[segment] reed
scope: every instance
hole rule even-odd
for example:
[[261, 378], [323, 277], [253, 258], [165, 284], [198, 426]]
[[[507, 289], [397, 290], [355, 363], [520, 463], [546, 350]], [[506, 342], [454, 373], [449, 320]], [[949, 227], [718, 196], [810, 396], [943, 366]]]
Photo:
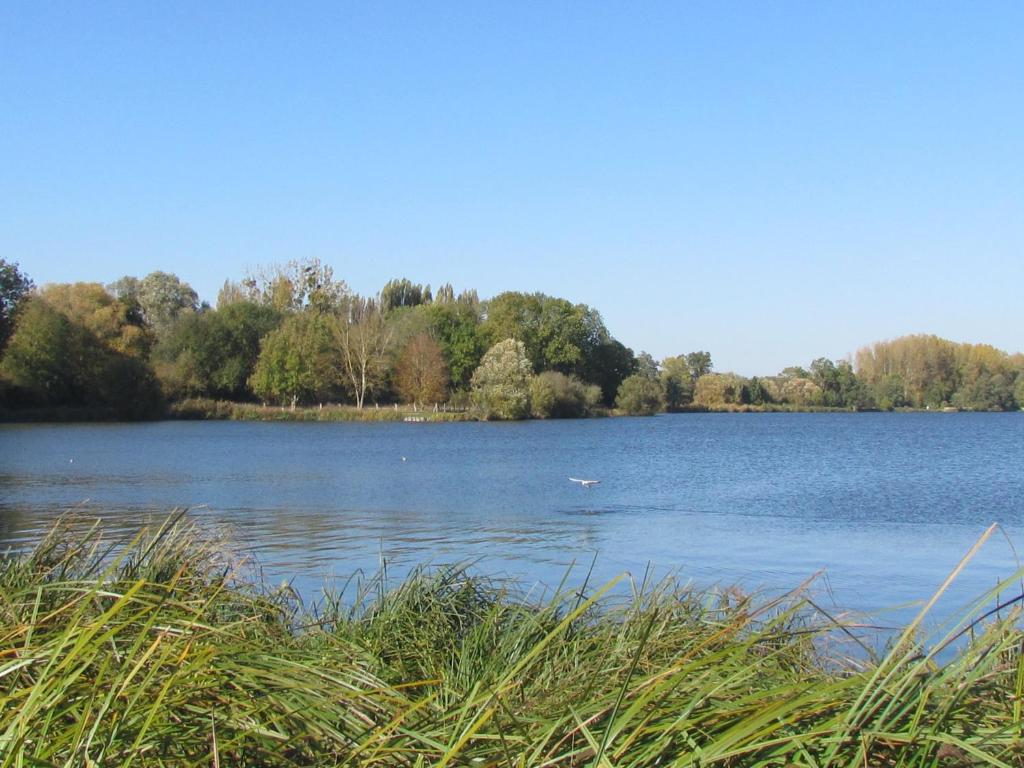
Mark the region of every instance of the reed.
[[[66, 518], [33, 549], [0, 562], [0, 766], [589, 766], [908, 766], [1024, 765], [1021, 713], [1024, 681], [1017, 600], [979, 621], [967, 616], [929, 644], [922, 635], [926, 612], [893, 641], [885, 653], [846, 654], [836, 640], [858, 631], [819, 612], [801, 590], [773, 599], [698, 591], [673, 581], [610, 584], [534, 594], [454, 567], [418, 571], [392, 590], [377, 581], [306, 607], [288, 588], [270, 589], [219, 539], [179, 514], [128, 542], [108, 542], [101, 525]], [[989, 606], [996, 591], [978, 599], [976, 614]]]

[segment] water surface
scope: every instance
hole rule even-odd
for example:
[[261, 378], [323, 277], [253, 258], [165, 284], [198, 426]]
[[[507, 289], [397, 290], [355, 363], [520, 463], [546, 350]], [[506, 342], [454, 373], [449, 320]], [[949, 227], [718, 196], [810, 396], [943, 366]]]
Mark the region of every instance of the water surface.
[[[59, 512], [76, 506], [130, 529], [148, 516], [186, 505], [196, 517], [231, 525], [241, 546], [253, 549], [271, 578], [292, 578], [300, 591], [312, 595], [325, 578], [376, 571], [383, 557], [396, 578], [415, 564], [474, 561], [476, 570], [556, 585], [572, 562], [588, 565], [597, 554], [596, 577], [606, 579], [625, 571], [640, 575], [650, 564], [660, 575], [671, 571], [702, 585], [738, 583], [749, 589], [791, 587], [824, 568], [819, 591], [843, 608], [876, 609], [928, 596], [989, 523], [1000, 522], [1007, 535], [993, 540], [961, 579], [952, 600], [963, 602], [1017, 569], [1012, 546], [1024, 531], [1024, 414], [879, 414], [685, 414], [651, 418], [478, 424], [174, 422], [124, 425], [7, 425], [0, 428], [0, 548], [30, 544]], [[569, 476], [602, 480], [589, 490], [568, 481]]]

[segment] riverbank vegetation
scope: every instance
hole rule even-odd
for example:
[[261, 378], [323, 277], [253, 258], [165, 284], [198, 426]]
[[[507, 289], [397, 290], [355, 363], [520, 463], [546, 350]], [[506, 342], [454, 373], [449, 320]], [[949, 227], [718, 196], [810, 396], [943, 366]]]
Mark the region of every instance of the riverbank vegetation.
[[[863, 348], [850, 360], [815, 359], [807, 368], [791, 366], [776, 375], [748, 377], [714, 370], [710, 353], [698, 351], [658, 360], [627, 348], [612, 336], [595, 308], [539, 293], [505, 292], [487, 300], [445, 284], [436, 290], [404, 279], [390, 280], [374, 297], [359, 296], [320, 261], [295, 262], [224, 283], [215, 307], [200, 304], [194, 289], [175, 275], [155, 271], [143, 278], [125, 277], [106, 287], [97, 283], [55, 284], [37, 288], [16, 266], [0, 260], [0, 417], [30, 419], [75, 412], [83, 418], [154, 418], [269, 413], [281, 419], [281, 406], [305, 419], [311, 410], [353, 405], [356, 418], [378, 419], [380, 410], [397, 404], [418, 412], [462, 412], [479, 419], [564, 418], [616, 412], [635, 415], [687, 410], [947, 409], [1012, 410], [1024, 407], [1024, 354], [1011, 355], [984, 344], [960, 344], [925, 335], [904, 337]], [[196, 402], [231, 402], [237, 408], [196, 409]]]
[[533, 594], [453, 567], [415, 573], [396, 586], [372, 579], [306, 607], [286, 585], [272, 590], [221, 541], [228, 539], [178, 516], [128, 542], [110, 542], [100, 527], [79, 519], [62, 520], [32, 551], [0, 560], [0, 765], [261, 766], [488, 766], [509, 768], [591, 766], [955, 767], [1020, 765], [1024, 759], [1021, 633], [1016, 600], [976, 622], [963, 621], [937, 642], [924, 642], [920, 616], [879, 655], [851, 639], [864, 630], [822, 614], [801, 590], [773, 600], [727, 591], [703, 593], [673, 582], [633, 582]]

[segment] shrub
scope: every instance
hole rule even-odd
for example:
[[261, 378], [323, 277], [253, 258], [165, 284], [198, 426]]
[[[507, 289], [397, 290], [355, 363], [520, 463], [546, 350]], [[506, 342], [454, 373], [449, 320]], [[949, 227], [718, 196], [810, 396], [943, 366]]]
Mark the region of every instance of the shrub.
[[661, 384], [657, 380], [638, 374], [634, 374], [623, 381], [618, 390], [616, 406], [619, 410], [628, 415], [653, 415], [661, 410], [663, 406], [663, 392]]
[[523, 343], [512, 339], [507, 339], [494, 345], [484, 356], [472, 377], [472, 403], [478, 417], [482, 419], [516, 420], [526, 418], [530, 412], [530, 384], [533, 377], [531, 365], [527, 357]]
[[545, 371], [532, 380], [530, 387], [531, 413], [536, 418], [577, 418], [589, 415], [601, 400], [600, 388], [595, 385], [586, 385], [577, 378], [554, 371]]

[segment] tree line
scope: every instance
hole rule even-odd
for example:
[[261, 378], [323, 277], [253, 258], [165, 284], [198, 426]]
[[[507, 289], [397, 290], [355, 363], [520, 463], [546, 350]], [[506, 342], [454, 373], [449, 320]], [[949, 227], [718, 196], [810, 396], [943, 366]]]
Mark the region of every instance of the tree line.
[[808, 368], [791, 367], [774, 376], [748, 377], [714, 371], [710, 352], [696, 351], [658, 361], [644, 351], [637, 354], [610, 335], [597, 309], [541, 293], [506, 292], [484, 301], [473, 290], [455, 291], [449, 282], [434, 290], [404, 278], [391, 280], [372, 296], [358, 295], [319, 260], [296, 261], [259, 270], [223, 285], [214, 307], [199, 302], [196, 292], [176, 275], [158, 271], [141, 278], [127, 276], [107, 286], [97, 283], [53, 284], [37, 287], [16, 265], [0, 259], [0, 405], [11, 412], [24, 408], [88, 408], [131, 419], [160, 415], [168, 404], [200, 398], [287, 406], [345, 402], [360, 408], [406, 402], [420, 408], [445, 403], [486, 419], [580, 417], [612, 409], [631, 414], [698, 409], [788, 407], [862, 410], [906, 407], [1007, 410], [1024, 407], [1024, 358], [984, 345], [959, 344], [930, 336], [910, 336], [865, 347], [850, 361], [814, 360]]

